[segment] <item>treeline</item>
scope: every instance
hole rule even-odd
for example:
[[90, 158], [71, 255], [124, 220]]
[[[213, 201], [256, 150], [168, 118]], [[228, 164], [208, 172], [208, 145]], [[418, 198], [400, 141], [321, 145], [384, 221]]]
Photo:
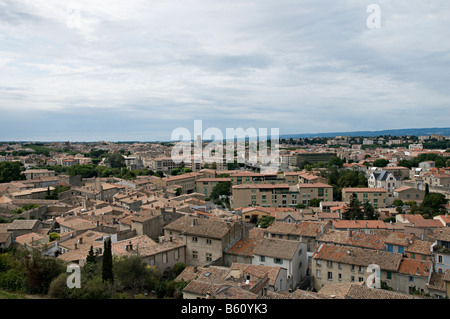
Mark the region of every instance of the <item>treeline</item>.
[[16, 248], [0, 253], [0, 289], [17, 294], [36, 294], [59, 299], [114, 299], [149, 298], [181, 298], [181, 292], [188, 282], [175, 282], [174, 280], [186, 266], [182, 263], [177, 263], [168, 273], [160, 274], [154, 266], [149, 266], [138, 256], [126, 256], [120, 257], [114, 256], [111, 260], [111, 277], [105, 277], [103, 267], [104, 261], [90, 254], [85, 265], [81, 267], [79, 288], [69, 288], [67, 283], [70, 274], [67, 270], [67, 263], [57, 258], [44, 256], [37, 250], [30, 251], [23, 248]]
[[424, 153], [426, 154], [421, 154], [409, 160], [402, 160], [398, 162], [398, 166], [409, 167], [407, 168], [418, 167], [419, 163], [427, 161], [434, 161], [437, 168], [448, 167], [450, 166], [450, 158], [447, 158], [435, 153]]
[[112, 168], [107, 166], [92, 164], [79, 164], [68, 167], [64, 167], [60, 165], [54, 166], [49, 166], [45, 168], [53, 170], [58, 174], [66, 174], [72, 176], [81, 176], [82, 178], [105, 177], [115, 177], [130, 180], [134, 179], [138, 176], [153, 176], [162, 177], [164, 176], [163, 172], [159, 171], [154, 171], [150, 169], [140, 169], [130, 170], [126, 167], [118, 168]]
[[322, 176], [328, 178], [328, 184], [333, 187], [333, 200], [338, 201], [342, 201], [342, 189], [345, 187], [368, 187], [368, 180], [363, 172], [354, 171], [350, 170], [342, 169], [343, 165], [343, 161], [336, 157], [332, 157], [328, 163], [328, 168], [326, 171], [322, 171]]
[[4, 162], [0, 162], [0, 183], [7, 183], [12, 181], [21, 180], [25, 180], [25, 175], [22, 173], [24, 169], [23, 165], [19, 162], [12, 162], [2, 161]]

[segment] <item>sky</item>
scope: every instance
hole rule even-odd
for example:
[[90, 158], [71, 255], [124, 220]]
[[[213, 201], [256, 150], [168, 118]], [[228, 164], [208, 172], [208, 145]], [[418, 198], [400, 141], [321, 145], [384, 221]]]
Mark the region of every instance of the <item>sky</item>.
[[[446, 0], [226, 0], [126, 0], [57, 1], [51, 0], [0, 0], [0, 141], [167, 141], [176, 128], [186, 128], [193, 133], [195, 120], [201, 120], [203, 129], [214, 127], [225, 132], [226, 128], [278, 128], [281, 134], [337, 132], [450, 126], [450, 2]], [[371, 4], [377, 5], [378, 11], [367, 10]]]

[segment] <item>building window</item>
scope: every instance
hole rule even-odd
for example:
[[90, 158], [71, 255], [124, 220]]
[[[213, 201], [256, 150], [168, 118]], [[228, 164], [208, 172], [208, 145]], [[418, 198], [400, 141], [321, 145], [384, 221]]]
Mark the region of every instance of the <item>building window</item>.
[[355, 277], [353, 276], [351, 276], [351, 282], [354, 282], [355, 281]]
[[409, 276], [409, 280], [410, 282], [414, 282], [414, 277], [413, 276]]
[[194, 260], [198, 260], [198, 251], [193, 251], [192, 254], [192, 259]]
[[342, 275], [340, 272], [338, 275], [338, 280], [341, 281], [342, 279]]
[[283, 264], [283, 260], [279, 258], [274, 258], [273, 262], [276, 264]]
[[332, 279], [332, 272], [328, 272], [327, 279], [331, 281]]
[[260, 262], [265, 262], [265, 256], [260, 256], [259, 258]]
[[323, 197], [324, 195], [324, 188], [318, 188], [318, 197]]
[[211, 262], [212, 260], [212, 254], [210, 253], [206, 253], [206, 260], [207, 262]]
[[392, 272], [388, 271], [387, 274], [387, 279], [392, 279]]
[[167, 253], [166, 251], [165, 254], [164, 252], [162, 256], [163, 262], [163, 263], [167, 263], [168, 262]]
[[438, 255], [438, 263], [442, 263], [443, 261], [443, 256], [442, 255]]
[[211, 245], [212, 244], [212, 240], [210, 239], [206, 239], [206, 243], [207, 245]]
[[179, 250], [180, 249], [176, 249], [174, 252], [175, 256], [175, 260], [178, 260], [180, 255]]
[[331, 261], [327, 261], [327, 267], [332, 267], [333, 266], [333, 262]]
[[316, 270], [316, 276], [317, 278], [321, 278], [321, 270]]
[[338, 269], [342, 269], [342, 265], [339, 261], [338, 265]]
[[195, 236], [192, 237], [192, 242], [196, 243], [198, 240], [199, 239]]

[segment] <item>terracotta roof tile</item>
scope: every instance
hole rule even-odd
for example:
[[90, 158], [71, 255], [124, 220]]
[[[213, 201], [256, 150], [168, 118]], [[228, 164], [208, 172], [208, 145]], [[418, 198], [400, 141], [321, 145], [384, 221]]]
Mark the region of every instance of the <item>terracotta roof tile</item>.
[[344, 247], [327, 244], [321, 244], [316, 250], [313, 255], [313, 258], [318, 259], [340, 262], [354, 265], [367, 266], [371, 264], [376, 264], [380, 266], [382, 270], [397, 271], [400, 265], [402, 254], [392, 253], [385, 251], [376, 250], [353, 247]]

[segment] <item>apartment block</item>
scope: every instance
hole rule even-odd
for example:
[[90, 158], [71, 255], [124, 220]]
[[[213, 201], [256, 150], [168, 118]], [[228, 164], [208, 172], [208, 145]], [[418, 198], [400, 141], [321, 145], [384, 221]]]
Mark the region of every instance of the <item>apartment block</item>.
[[350, 202], [353, 193], [356, 194], [359, 201], [363, 202], [367, 200], [376, 208], [386, 208], [386, 203], [387, 193], [384, 188], [377, 187], [369, 188], [364, 187], [360, 188], [342, 188], [342, 200], [345, 202]]

